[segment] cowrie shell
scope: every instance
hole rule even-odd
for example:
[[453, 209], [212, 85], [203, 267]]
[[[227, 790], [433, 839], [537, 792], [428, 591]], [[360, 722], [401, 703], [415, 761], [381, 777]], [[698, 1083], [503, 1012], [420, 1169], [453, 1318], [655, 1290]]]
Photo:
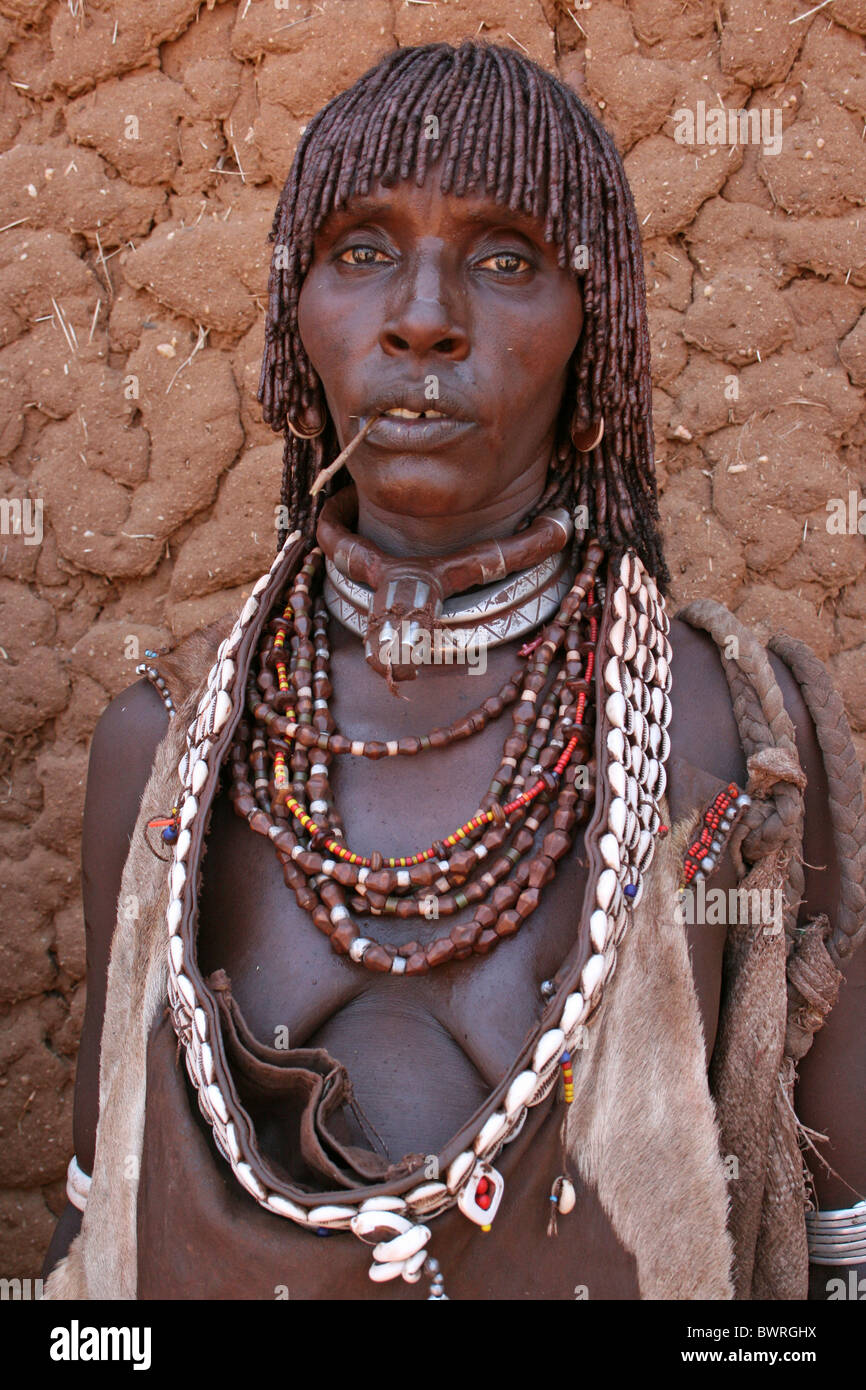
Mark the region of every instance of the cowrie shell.
[[604, 679], [606, 687], [610, 691], [621, 691], [622, 687], [620, 675], [620, 666], [619, 661], [616, 656], [612, 656], [608, 661], [604, 669]]
[[583, 969], [581, 979], [584, 996], [589, 999], [605, 975], [605, 958], [600, 954], [595, 954], [589, 958]]
[[610, 909], [613, 902], [618, 885], [616, 875], [613, 869], [607, 868], [600, 873], [596, 888], [596, 902], [603, 911]]
[[554, 1057], [561, 1053], [564, 1045], [564, 1034], [560, 1028], [554, 1028], [543, 1034], [536, 1047], [533, 1057], [532, 1069], [537, 1073], [541, 1073]]
[[631, 621], [634, 615], [634, 611], [628, 597], [627, 589], [623, 587], [618, 587], [614, 592], [612, 602], [613, 609], [618, 617], [626, 620]]
[[206, 1087], [206, 1095], [214, 1111], [217, 1115], [224, 1123], [228, 1122], [229, 1116], [223, 1095], [219, 1088], [216, 1084], [212, 1084]]
[[248, 1164], [242, 1161], [236, 1163], [235, 1168], [236, 1175], [243, 1186], [254, 1196], [259, 1199], [264, 1199], [267, 1195], [267, 1191], [264, 1186]]
[[505, 1114], [510, 1118], [514, 1115], [523, 1107], [534, 1090], [537, 1083], [537, 1073], [532, 1070], [525, 1070], [518, 1075], [511, 1084], [506, 1095], [504, 1105]]
[[220, 690], [216, 697], [213, 725], [214, 733], [218, 733], [222, 728], [228, 719], [231, 713], [231, 699], [226, 690]]
[[387, 1241], [376, 1245], [373, 1250], [373, 1257], [377, 1262], [384, 1263], [408, 1260], [426, 1247], [431, 1235], [429, 1227], [419, 1224]]
[[646, 870], [653, 856], [654, 846], [653, 836], [648, 829], [644, 829], [640, 834], [635, 854], [635, 862], [637, 866], [642, 872]]
[[361, 1239], [377, 1237], [377, 1245], [386, 1239], [392, 1239], [412, 1230], [412, 1223], [406, 1217], [398, 1213], [381, 1209], [370, 1209], [365, 1201], [362, 1209], [350, 1219], [349, 1224], [353, 1233]]
[[627, 725], [627, 716], [628, 706], [622, 694], [614, 691], [607, 699], [605, 709], [608, 718], [615, 728], [626, 729]]
[[637, 640], [634, 628], [623, 619], [618, 619], [611, 627], [609, 640], [614, 652], [625, 661], [631, 660], [635, 654], [637, 647]]
[[240, 615], [239, 622], [242, 626], [246, 626], [250, 621], [257, 611], [259, 606], [258, 599], [251, 595], [247, 600]]
[[571, 994], [566, 998], [560, 1025], [566, 1035], [570, 1034], [582, 1021], [586, 1013], [586, 1004], [583, 996], [579, 991]]
[[562, 1178], [560, 1185], [557, 1207], [560, 1214], [567, 1215], [573, 1210], [576, 1203], [576, 1194], [574, 1184], [567, 1178]]
[[609, 919], [606, 913], [600, 909], [596, 909], [590, 916], [590, 930], [593, 946], [597, 952], [603, 952], [609, 929]]
[[384, 1195], [366, 1199], [359, 1207], [359, 1213], [374, 1211], [380, 1212], [384, 1211], [400, 1213], [405, 1211], [407, 1203], [401, 1197]]
[[225, 691], [233, 681], [236, 669], [235, 664], [231, 659], [225, 659], [221, 665], [219, 675], [219, 688]]
[[472, 1171], [477, 1158], [473, 1152], [467, 1150], [458, 1155], [452, 1162], [448, 1169], [446, 1177], [446, 1185], [451, 1193], [455, 1192], [468, 1174]]
[[393, 1261], [386, 1263], [373, 1263], [368, 1270], [369, 1277], [374, 1282], [387, 1282], [402, 1275], [404, 1268], [403, 1261]]
[[475, 1139], [474, 1147], [476, 1154], [480, 1155], [488, 1151], [504, 1133], [507, 1127], [507, 1116], [502, 1112], [495, 1112], [488, 1119]]
[[[241, 1158], [241, 1152], [236, 1130], [234, 1125], [231, 1121], [226, 1124], [223, 1132], [225, 1141], [231, 1156], [236, 1162]], [[306, 1211], [303, 1218], [306, 1220]]]
[[625, 739], [622, 730], [618, 728], [608, 729], [606, 740], [608, 750], [613, 758], [620, 762], [624, 762], [625, 750]]
[[620, 797], [615, 797], [610, 804], [608, 812], [608, 823], [610, 830], [619, 842], [623, 842], [625, 835], [628, 811], [624, 799]]
[[200, 758], [193, 764], [191, 772], [190, 788], [194, 796], [198, 796], [207, 778], [208, 772], [207, 762], [204, 759]]
[[422, 1185], [407, 1195], [408, 1206], [416, 1213], [422, 1213], [434, 1206], [438, 1206], [442, 1199], [448, 1197], [448, 1190], [444, 1182], [434, 1181]]
[[275, 1213], [305, 1223], [309, 1220], [306, 1210], [288, 1199], [276, 1193], [269, 1193], [266, 1199], [266, 1206]]
[[620, 845], [615, 835], [606, 832], [599, 841], [599, 851], [606, 865], [615, 871], [619, 870], [621, 864]]
[[626, 798], [628, 780], [625, 769], [621, 763], [614, 762], [609, 765], [607, 772], [609, 784], [617, 797]]
[[412, 1284], [418, 1282], [421, 1276], [422, 1270], [427, 1258], [426, 1249], [422, 1249], [409, 1259], [404, 1262], [402, 1274], [403, 1279], [408, 1283]]
[[354, 1208], [332, 1204], [326, 1204], [310, 1210], [309, 1219], [311, 1224], [328, 1228], [348, 1228], [355, 1214]]

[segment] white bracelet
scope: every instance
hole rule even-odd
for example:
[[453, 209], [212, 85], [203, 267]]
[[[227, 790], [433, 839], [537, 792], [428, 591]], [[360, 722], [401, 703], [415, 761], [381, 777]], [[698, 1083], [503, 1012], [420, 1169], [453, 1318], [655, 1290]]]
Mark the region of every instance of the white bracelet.
[[825, 1211], [810, 1211], [805, 1214], [806, 1228], [810, 1263], [822, 1265], [840, 1265], [855, 1264], [866, 1260], [866, 1201], [862, 1201], [850, 1208]]
[[81, 1169], [74, 1153], [67, 1168], [66, 1190], [67, 1196], [70, 1203], [83, 1212], [85, 1209], [91, 1185], [91, 1177]]

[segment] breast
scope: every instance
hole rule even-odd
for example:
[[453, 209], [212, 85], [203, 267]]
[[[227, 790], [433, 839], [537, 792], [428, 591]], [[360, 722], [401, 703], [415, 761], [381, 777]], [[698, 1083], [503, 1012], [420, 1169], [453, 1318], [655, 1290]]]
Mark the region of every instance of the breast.
[[[392, 1159], [408, 1152], [436, 1152], [471, 1116], [511, 1065], [542, 1014], [541, 982], [552, 977], [575, 943], [585, 878], [581, 838], [544, 894], [540, 906], [519, 932], [486, 956], [454, 961], [418, 978], [380, 976], [336, 955], [286, 885], [273, 847], [237, 818], [224, 787], [215, 801], [204, 862], [199, 917], [199, 958], [206, 973], [223, 968], [232, 980], [232, 991], [253, 1034], [271, 1045], [323, 1047], [348, 1068], [358, 1107]], [[471, 912], [437, 922], [371, 919], [377, 938], [399, 944], [423, 933], [441, 934]], [[426, 795], [429, 823], [442, 827], [455, 810], [445, 777], [438, 791], [416, 785], [415, 798]], [[406, 807], [391, 802], [388, 822], [381, 826], [379, 844], [405, 846]], [[376, 814], [372, 788], [357, 776], [351, 802], [365, 806], [368, 825]]]

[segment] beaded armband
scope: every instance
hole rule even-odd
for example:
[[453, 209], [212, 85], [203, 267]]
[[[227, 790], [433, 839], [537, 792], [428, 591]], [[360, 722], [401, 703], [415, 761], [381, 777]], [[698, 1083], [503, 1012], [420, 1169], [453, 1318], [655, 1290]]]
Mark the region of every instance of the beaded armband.
[[700, 829], [689, 847], [684, 859], [683, 878], [686, 884], [703, 880], [715, 871], [735, 824], [744, 810], [751, 804], [751, 798], [732, 781], [717, 794], [705, 809], [701, 818]]

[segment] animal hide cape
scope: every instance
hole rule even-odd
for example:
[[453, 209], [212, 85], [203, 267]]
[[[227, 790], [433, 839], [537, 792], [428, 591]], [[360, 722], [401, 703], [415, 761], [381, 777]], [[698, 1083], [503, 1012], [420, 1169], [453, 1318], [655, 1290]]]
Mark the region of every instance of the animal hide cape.
[[[620, 1241], [635, 1257], [642, 1299], [727, 1299], [751, 1296], [751, 1273], [760, 1256], [761, 1240], [779, 1235], [772, 1221], [761, 1224], [770, 1144], [771, 1088], [777, 1083], [786, 1016], [784, 939], [771, 946], [770, 989], [766, 969], [738, 1037], [732, 1035], [726, 1002], [744, 995], [735, 975], [726, 975], [720, 1027], [727, 1063], [713, 1095], [707, 1073], [704, 1039], [684, 926], [672, 919], [685, 850], [703, 803], [678, 819], [665, 839], [659, 840], [631, 926], [619, 946], [617, 969], [607, 984], [597, 1018], [574, 1062], [575, 1095], [566, 1121], [565, 1142], [582, 1177], [594, 1187]], [[99, 1117], [92, 1183], [80, 1233], [46, 1282], [46, 1299], [136, 1299], [137, 1272], [137, 1182], [144, 1132], [147, 1041], [151, 1025], [166, 1004], [167, 870], [146, 845], [144, 826], [173, 802], [187, 726], [194, 717], [218, 645], [232, 624], [228, 617], [191, 636], [159, 663], [179, 709], [156, 753], [123, 872], [109, 970], [100, 1064]], [[787, 1275], [762, 1285], [763, 1297], [804, 1297], [808, 1267], [802, 1217], [802, 1164], [790, 1157], [792, 1181], [781, 1251]], [[729, 1189], [723, 1156], [730, 1114], [735, 1114], [737, 1135], [758, 1134], [750, 1155], [750, 1202], [729, 1209]], [[766, 1018], [774, 1042], [763, 1086], [752, 1084], [754, 1007]], [[777, 865], [768, 880], [781, 885], [785, 877]], [[659, 808], [669, 824], [668, 805], [663, 797]], [[792, 1134], [781, 1136], [790, 1155]]]

